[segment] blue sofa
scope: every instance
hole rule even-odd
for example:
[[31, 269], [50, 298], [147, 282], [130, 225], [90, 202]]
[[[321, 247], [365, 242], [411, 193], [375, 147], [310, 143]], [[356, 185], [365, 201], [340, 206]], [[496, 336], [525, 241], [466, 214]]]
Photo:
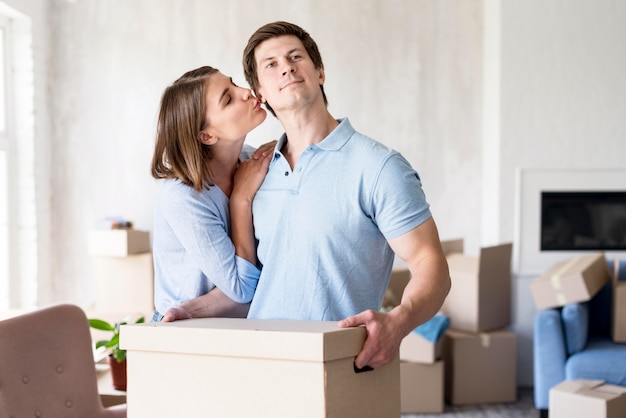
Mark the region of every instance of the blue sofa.
[[[614, 343], [611, 338], [611, 325], [612, 289], [613, 283], [609, 282], [590, 301], [570, 304], [563, 307], [538, 311], [535, 318], [534, 331], [534, 402], [542, 417], [548, 417], [549, 401], [549, 390], [563, 380], [588, 379], [600, 379], [611, 384], [626, 386], [626, 344]], [[626, 261], [619, 261], [619, 280], [626, 280]], [[613, 262], [609, 261], [609, 267], [613, 272]]]

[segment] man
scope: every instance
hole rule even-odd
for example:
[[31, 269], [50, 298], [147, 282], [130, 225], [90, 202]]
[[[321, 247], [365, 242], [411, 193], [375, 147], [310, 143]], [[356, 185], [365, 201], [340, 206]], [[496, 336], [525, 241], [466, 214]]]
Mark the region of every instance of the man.
[[[280, 121], [286, 132], [278, 142], [267, 176], [254, 199], [253, 210], [255, 233], [258, 240], [257, 256], [264, 267], [247, 317], [314, 320], [338, 320], [341, 327], [365, 326], [368, 336], [354, 364], [358, 367], [380, 367], [390, 362], [397, 356], [401, 340], [416, 327], [430, 319], [440, 308], [450, 288], [448, 269], [436, 229], [417, 174], [399, 153], [355, 131], [347, 119], [335, 120], [327, 109], [327, 101], [323, 88], [325, 74], [321, 56], [315, 42], [301, 27], [285, 22], [274, 22], [259, 28], [251, 37], [244, 51], [244, 71], [248, 82], [258, 97]], [[379, 311], [392, 269], [394, 253], [407, 264], [412, 276], [399, 305], [386, 314]], [[193, 316], [210, 315], [199, 308]]]
[[[275, 318], [339, 320], [342, 327], [365, 325], [369, 336], [356, 360], [356, 367], [379, 367], [395, 359], [402, 338], [437, 313], [450, 288], [448, 269], [435, 226], [417, 174], [400, 154], [354, 131], [347, 119], [337, 121], [328, 111], [324, 90], [325, 72], [316, 43], [301, 27], [285, 22], [274, 22], [259, 28], [251, 37], [244, 51], [244, 71], [248, 82], [258, 97], [280, 121], [286, 132], [277, 143], [276, 153], [264, 182], [254, 198], [253, 210], [258, 259], [264, 265], [248, 318]], [[411, 271], [412, 278], [403, 295], [401, 304], [388, 313], [379, 312], [393, 263], [393, 253], [403, 260]]]

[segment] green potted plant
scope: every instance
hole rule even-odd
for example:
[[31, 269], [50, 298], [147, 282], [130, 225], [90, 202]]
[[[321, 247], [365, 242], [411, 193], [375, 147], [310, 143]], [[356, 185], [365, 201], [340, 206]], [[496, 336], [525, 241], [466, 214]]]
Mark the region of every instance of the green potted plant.
[[[89, 324], [91, 328], [103, 331], [111, 332], [111, 338], [97, 341], [95, 345], [96, 350], [103, 348], [108, 354], [107, 358], [111, 371], [113, 387], [118, 390], [126, 390], [126, 350], [121, 349], [119, 345], [119, 334], [121, 326], [129, 323], [127, 318], [120, 322], [113, 324], [101, 319], [91, 318]], [[134, 321], [135, 324], [144, 323], [146, 318], [142, 316]]]

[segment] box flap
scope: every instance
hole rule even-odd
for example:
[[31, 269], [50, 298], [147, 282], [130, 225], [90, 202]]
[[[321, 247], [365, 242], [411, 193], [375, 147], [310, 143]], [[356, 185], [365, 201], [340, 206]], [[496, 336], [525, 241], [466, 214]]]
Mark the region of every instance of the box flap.
[[338, 323], [333, 321], [264, 320], [256, 319], [224, 318], [196, 318], [168, 323], [164, 322], [126, 325], [122, 326], [120, 334], [120, 344], [123, 349], [131, 350], [181, 353], [236, 357], [298, 360], [305, 361], [329, 361], [341, 358], [356, 356], [360, 350], [366, 337], [366, 331], [363, 327], [349, 328], [339, 328]]
[[511, 266], [512, 244], [510, 243], [500, 245], [481, 248], [479, 273], [480, 277], [491, 278], [495, 278], [499, 281], [509, 282], [511, 274]]
[[452, 279], [453, 280], [455, 279], [454, 274], [457, 273], [470, 276], [473, 278], [478, 277], [479, 263], [479, 258], [476, 256], [471, 256], [455, 253], [451, 253], [453, 254], [448, 254], [446, 258], [447, 260]]
[[603, 380], [581, 379], [571, 381], [567, 380], [560, 383], [552, 389], [559, 391], [574, 393], [579, 393], [583, 391], [587, 391], [603, 384], [604, 382]]

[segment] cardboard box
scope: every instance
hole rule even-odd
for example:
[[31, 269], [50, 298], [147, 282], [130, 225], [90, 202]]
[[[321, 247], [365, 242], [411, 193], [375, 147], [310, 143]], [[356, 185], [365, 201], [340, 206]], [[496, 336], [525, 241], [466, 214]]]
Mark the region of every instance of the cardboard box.
[[[154, 272], [152, 253], [148, 252], [143, 254], [130, 255], [126, 257], [106, 257], [98, 256], [92, 257], [93, 265], [93, 272], [96, 284], [96, 290], [94, 310], [105, 312], [118, 312], [127, 314], [138, 313], [148, 314], [154, 310]], [[151, 316], [145, 319], [150, 320]]]
[[443, 338], [441, 338], [436, 342], [432, 342], [415, 332], [411, 332], [401, 341], [399, 356], [401, 361], [405, 361], [419, 363], [433, 363], [440, 359], [442, 354]]
[[564, 381], [550, 389], [549, 396], [549, 418], [622, 418], [626, 417], [626, 387], [605, 384], [600, 380], [588, 380], [581, 379], [572, 381]]
[[543, 309], [563, 306], [570, 303], [588, 301], [611, 279], [604, 253], [597, 253], [577, 257], [555, 264], [542, 275], [531, 282], [530, 286], [537, 309]]
[[453, 253], [460, 254], [464, 253], [464, 239], [454, 239], [450, 240], [440, 241], [444, 255], [453, 254]]
[[410, 271], [406, 268], [393, 266], [393, 267], [383, 304], [383, 309], [390, 309], [400, 304], [403, 292], [411, 277]]
[[620, 264], [617, 258], [614, 263], [613, 280], [612, 322], [612, 337], [615, 342], [626, 343], [626, 272], [620, 272]]
[[451, 404], [456, 405], [480, 403], [491, 403], [514, 402], [517, 397], [517, 337], [515, 333], [502, 330], [479, 334], [448, 330], [444, 336], [443, 358], [445, 365], [445, 397]]
[[[353, 362], [367, 336], [363, 327], [341, 329], [336, 322], [314, 321], [260, 320], [225, 318], [203, 318], [165, 323], [153, 323], [121, 326], [121, 347], [127, 349], [128, 397], [128, 418], [161, 417], [189, 417], [208, 416], [224, 418], [235, 417], [274, 418], [278, 417], [395, 418], [400, 417], [400, 373], [398, 360], [378, 369], [356, 372]], [[164, 384], [168, 381], [176, 384]]]
[[482, 248], [479, 256], [469, 256], [458, 253], [450, 253], [446, 255], [452, 283], [451, 289], [442, 307], [442, 312], [448, 316], [453, 329], [474, 332], [480, 332], [498, 329], [508, 326], [510, 322], [511, 308], [511, 263], [512, 243]]
[[[410, 272], [404, 265], [394, 265], [383, 304], [384, 309], [396, 306], [400, 304], [402, 295], [406, 286], [410, 280], [411, 276]], [[441, 241], [442, 249], [444, 254], [455, 253], [463, 253], [464, 239], [455, 239], [453, 240]]]
[[151, 251], [149, 232], [131, 229], [121, 229], [117, 230], [94, 230], [89, 232], [88, 247], [88, 252], [90, 255], [123, 257], [132, 254], [138, 254]]
[[401, 413], [440, 413], [444, 411], [444, 364], [441, 360], [431, 364], [404, 362], [400, 361]]

